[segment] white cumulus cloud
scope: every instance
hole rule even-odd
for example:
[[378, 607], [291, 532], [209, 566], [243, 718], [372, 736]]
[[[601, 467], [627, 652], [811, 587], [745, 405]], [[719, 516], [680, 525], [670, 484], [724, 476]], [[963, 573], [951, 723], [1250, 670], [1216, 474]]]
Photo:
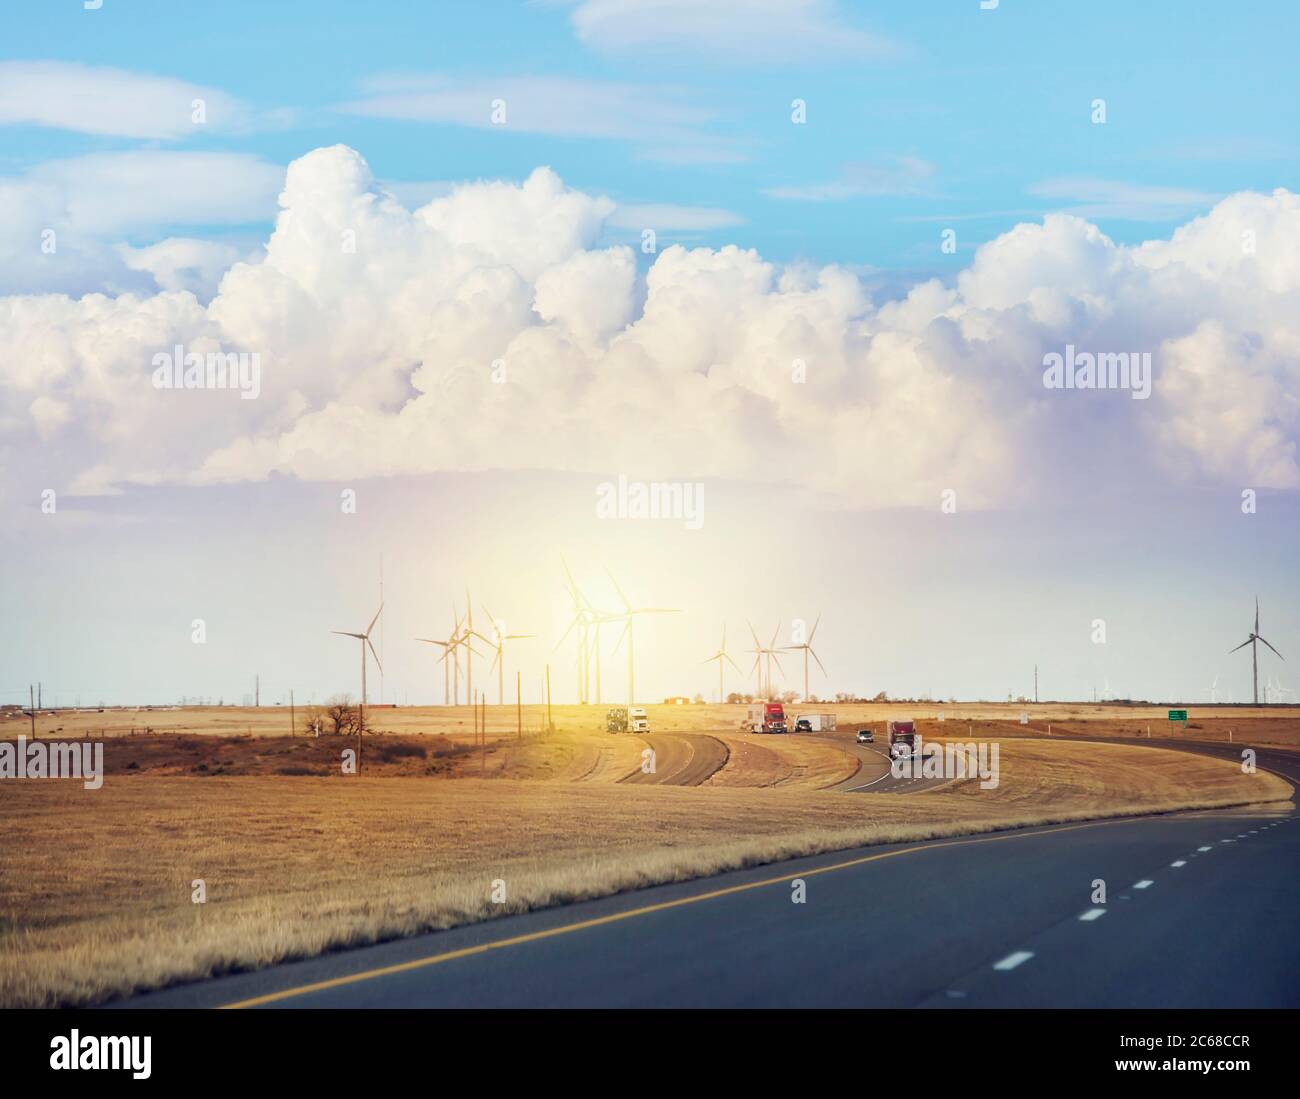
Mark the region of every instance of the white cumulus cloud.
[[[289, 166], [265, 252], [230, 266], [206, 305], [185, 288], [181, 273], [213, 258], [176, 241], [158, 249], [145, 264], [172, 288], [159, 293], [14, 295], [0, 299], [0, 463], [12, 483], [18, 453], [38, 447], [42, 481], [92, 492], [123, 484], [239, 482], [283, 474], [319, 480], [449, 471], [538, 469], [695, 480], [721, 478], [794, 486], [849, 506], [939, 507], [940, 493], [953, 488], [962, 507], [1013, 506], [1099, 482], [1121, 489], [1181, 479], [1263, 487], [1300, 488], [1296, 454], [1300, 350], [1300, 198], [1287, 192], [1234, 195], [1166, 240], [1121, 247], [1083, 219], [1063, 214], [1020, 226], [983, 246], [952, 285], [924, 281], [899, 300], [876, 305], [854, 272], [838, 265], [778, 267], [750, 249], [666, 247], [639, 276], [633, 249], [600, 245], [613, 202], [569, 189], [545, 167], [521, 182], [463, 183], [412, 211], [383, 189], [353, 149], [318, 149]], [[1089, 351], [1152, 354], [1153, 395], [1043, 388], [1043, 356], [1069, 345]], [[256, 401], [230, 391], [160, 390], [151, 385], [154, 357], [178, 346], [202, 354], [219, 350], [258, 354], [262, 376]]]

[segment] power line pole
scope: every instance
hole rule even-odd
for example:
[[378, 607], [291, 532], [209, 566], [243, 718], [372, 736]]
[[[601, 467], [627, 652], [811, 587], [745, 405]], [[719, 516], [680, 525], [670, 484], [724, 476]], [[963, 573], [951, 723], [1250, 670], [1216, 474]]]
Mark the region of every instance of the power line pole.
[[521, 693], [521, 672], [517, 669], [517, 739], [522, 740], [522, 716]]
[[296, 721], [293, 690], [291, 689], [290, 693], [291, 713], [291, 737], [296, 736]]
[[547, 731], [548, 733], [553, 729], [551, 699], [551, 687], [550, 682], [549, 663], [546, 666], [546, 695], [547, 717]]
[[29, 683], [29, 713], [31, 721], [32, 739], [37, 739], [35, 720], [35, 701], [33, 691]]
[[260, 708], [260, 674], [255, 676], [255, 708]]
[[1035, 663], [1034, 670], [1034, 700], [1037, 705], [1039, 700], [1038, 681], [1038, 667]]

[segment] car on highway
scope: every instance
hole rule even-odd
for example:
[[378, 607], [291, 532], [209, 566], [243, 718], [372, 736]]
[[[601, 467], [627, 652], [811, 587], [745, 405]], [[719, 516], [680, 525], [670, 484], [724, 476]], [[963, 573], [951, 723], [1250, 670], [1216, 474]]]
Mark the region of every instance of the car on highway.
[[874, 734], [873, 730], [864, 728], [856, 733], [856, 739], [857, 743], [874, 743]]
[[797, 733], [813, 731], [812, 724], [809, 719], [800, 717], [796, 722], [794, 731]]

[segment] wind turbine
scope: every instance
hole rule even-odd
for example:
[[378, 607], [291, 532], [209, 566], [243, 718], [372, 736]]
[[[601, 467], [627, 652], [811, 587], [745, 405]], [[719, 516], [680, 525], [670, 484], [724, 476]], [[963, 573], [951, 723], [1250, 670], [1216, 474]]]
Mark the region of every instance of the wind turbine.
[[1262, 642], [1280, 658], [1284, 660], [1279, 652], [1265, 639], [1259, 633], [1259, 607], [1258, 598], [1256, 598], [1256, 611], [1254, 629], [1243, 643], [1228, 651], [1234, 652], [1250, 644], [1252, 648], [1252, 662], [1254, 697], [1254, 704], [1259, 705], [1258, 675], [1257, 643]]
[[504, 705], [504, 647], [506, 641], [513, 640], [531, 638], [536, 635], [518, 634], [503, 634], [501, 624], [486, 607], [482, 608], [493, 625], [495, 641], [491, 642], [483, 638], [486, 643], [495, 645], [495, 656], [491, 667], [496, 667], [498, 671], [499, 691], [499, 704]]
[[481, 635], [477, 634], [473, 627], [472, 612], [472, 602], [467, 588], [466, 593], [467, 607], [465, 629], [462, 638], [466, 648], [466, 681], [467, 703], [473, 704], [472, 667], [473, 657], [477, 654], [472, 645], [472, 638], [477, 636], [486, 641]]
[[592, 611], [589, 603], [574, 581], [566, 561], [562, 557], [562, 561], [567, 583], [567, 590], [574, 607], [574, 616], [554, 647], [553, 652], [558, 650], [570, 634], [577, 628], [577, 663], [576, 668], [579, 704], [584, 704], [588, 701], [587, 680], [589, 668], [588, 650], [589, 646], [588, 633]]
[[358, 735], [360, 744], [360, 735], [364, 727], [364, 711], [367, 698], [366, 679], [367, 664], [366, 657], [366, 650], [368, 646], [382, 672], [382, 665], [370, 639], [370, 635], [382, 612], [383, 606], [382, 601], [380, 607], [367, 629], [364, 633], [360, 633], [344, 631], [332, 631], [333, 633], [358, 639], [361, 643], [361, 676], [362, 686], [359, 712]]
[[456, 650], [463, 640], [460, 636], [460, 620], [453, 607], [454, 628], [448, 639], [442, 640], [418, 638], [416, 640], [443, 648], [443, 654], [438, 662], [444, 666], [444, 706], [451, 705], [451, 688], [450, 675], [454, 661], [447, 659], [450, 655], [455, 661], [456, 684], [456, 701], [458, 705], [459, 677], [459, 658]]
[[615, 647], [615, 652], [625, 637], [627, 641], [628, 657], [628, 706], [634, 705], [635, 696], [634, 679], [634, 622], [637, 615], [661, 613], [679, 613], [677, 608], [633, 608], [623, 591], [611, 573], [606, 570], [624, 608], [622, 613], [611, 617], [615, 619], [622, 619], [625, 623], [623, 631]]
[[803, 651], [804, 673], [804, 687], [803, 700], [807, 702], [809, 695], [808, 685], [809, 681], [809, 673], [808, 658], [810, 654], [824, 674], [828, 674], [812, 647], [812, 641], [821, 619], [819, 614], [812, 630], [809, 634], [806, 643], [788, 646], [788, 651]]
[[1210, 694], [1211, 704], [1218, 704], [1217, 691], [1217, 684], [1218, 676], [1217, 673], [1208, 689]]
[[724, 623], [721, 643], [717, 652], [707, 659], [703, 663], [718, 661], [719, 683], [719, 703], [723, 702], [725, 698], [724, 693], [724, 662], [730, 663], [739, 673], [740, 668], [726, 651], [726, 627]]
[[772, 685], [771, 668], [774, 659], [778, 669], [784, 678], [784, 672], [776, 653], [786, 650], [776, 648], [776, 640], [781, 628], [779, 621], [768, 647], [763, 646], [751, 623], [748, 623], [756, 648], [747, 651], [755, 654], [755, 662], [753, 670], [759, 669], [764, 657], [766, 657], [766, 682], [764, 683], [760, 672], [759, 694], [767, 698], [771, 698], [771, 689]]

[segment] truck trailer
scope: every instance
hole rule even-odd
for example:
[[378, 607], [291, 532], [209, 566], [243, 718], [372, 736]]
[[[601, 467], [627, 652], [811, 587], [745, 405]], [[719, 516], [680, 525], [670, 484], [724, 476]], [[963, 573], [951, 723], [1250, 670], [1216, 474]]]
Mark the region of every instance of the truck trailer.
[[837, 727], [835, 714], [819, 713], [801, 713], [796, 716], [795, 732], [813, 732], [834, 731]]
[[760, 702], [749, 705], [746, 718], [741, 722], [743, 731], [754, 733], [785, 734], [788, 730], [783, 705], [779, 702]]

